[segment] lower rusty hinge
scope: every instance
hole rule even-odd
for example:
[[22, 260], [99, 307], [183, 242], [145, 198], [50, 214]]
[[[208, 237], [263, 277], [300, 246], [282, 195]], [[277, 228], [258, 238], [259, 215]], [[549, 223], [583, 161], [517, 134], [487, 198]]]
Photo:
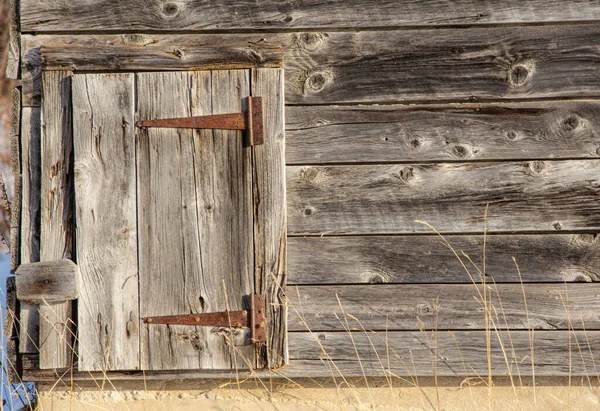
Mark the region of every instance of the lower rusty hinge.
[[136, 123], [137, 128], [156, 127], [171, 128], [218, 129], [241, 130], [246, 130], [248, 138], [248, 145], [260, 145], [264, 143], [263, 129], [262, 97], [250, 97], [245, 98], [246, 107], [244, 113], [233, 113], [177, 118], [170, 118], [151, 120], [141, 120]]
[[222, 327], [243, 328], [250, 328], [252, 342], [257, 343], [266, 343], [265, 299], [263, 294], [250, 294], [250, 310], [217, 312], [197, 314], [188, 314], [164, 316], [147, 317], [143, 319], [144, 323], [151, 324], [186, 325]]

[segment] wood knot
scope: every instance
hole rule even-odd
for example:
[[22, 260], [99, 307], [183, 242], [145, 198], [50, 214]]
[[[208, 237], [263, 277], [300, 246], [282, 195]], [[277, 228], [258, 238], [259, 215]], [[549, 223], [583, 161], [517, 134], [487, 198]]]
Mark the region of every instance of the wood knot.
[[385, 273], [380, 273], [366, 272], [362, 274], [361, 273], [361, 278], [362, 282], [372, 284], [376, 284], [389, 283], [391, 280], [391, 276]]
[[511, 130], [506, 133], [506, 138], [511, 141], [517, 141], [521, 139], [522, 138], [520, 133], [519, 132], [514, 130]]
[[319, 340], [326, 340], [326, 338], [327, 338], [325, 334], [319, 334], [318, 337]]
[[582, 123], [582, 121], [579, 116], [578, 116], [574, 114], [571, 114], [566, 117], [563, 120], [561, 124], [561, 128], [565, 131], [574, 131], [580, 127]]
[[301, 171], [300, 176], [303, 182], [310, 184], [318, 181], [322, 179], [323, 178], [322, 174], [323, 174], [319, 169], [312, 167], [308, 167], [306, 168], [305, 168]]
[[310, 52], [315, 51], [322, 47], [326, 42], [329, 35], [325, 33], [307, 32], [304, 33], [299, 33], [295, 34], [293, 41], [297, 49]]
[[123, 40], [123, 43], [126, 45], [137, 46], [141, 46], [145, 45], [150, 44], [153, 42], [149, 36], [141, 34], [126, 34], [122, 36]]
[[410, 147], [414, 148], [412, 149], [417, 149], [421, 148], [423, 144], [421, 140], [418, 138], [413, 138], [409, 143]]
[[405, 167], [399, 171], [395, 177], [404, 183], [409, 183], [414, 177], [414, 169], [411, 167]]
[[307, 217], [313, 215], [315, 211], [316, 211], [314, 207], [308, 206], [309, 207], [305, 207], [302, 211], [303, 215]]
[[559, 222], [556, 222], [553, 224], [553, 228], [558, 231], [562, 230], [562, 226]]
[[507, 76], [507, 80], [510, 85], [514, 87], [520, 87], [526, 84], [531, 78], [534, 72], [535, 66], [532, 61], [518, 63], [513, 65], [509, 68]]
[[176, 17], [180, 12], [180, 5], [174, 2], [167, 2], [162, 5], [160, 12], [160, 15], [164, 18], [168, 19], [172, 19]]
[[420, 316], [430, 316], [435, 314], [435, 310], [433, 305], [428, 303], [421, 303], [416, 305], [416, 314]]
[[450, 151], [455, 157], [463, 159], [464, 158], [468, 158], [472, 156], [473, 152], [473, 151], [468, 145], [458, 144], [452, 144], [450, 147]]
[[547, 168], [547, 164], [543, 161], [532, 161], [527, 164], [527, 170], [528, 174], [533, 175], [538, 175], [544, 172]]
[[310, 70], [304, 73], [300, 76], [301, 84], [301, 91], [303, 95], [318, 93], [322, 91], [329, 85], [333, 82], [333, 73], [328, 70], [318, 69], [316, 70]]

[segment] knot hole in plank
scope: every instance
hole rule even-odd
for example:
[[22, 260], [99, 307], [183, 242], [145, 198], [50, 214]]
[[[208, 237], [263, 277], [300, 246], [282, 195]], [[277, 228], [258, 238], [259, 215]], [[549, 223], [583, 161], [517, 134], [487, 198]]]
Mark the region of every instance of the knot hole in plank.
[[311, 70], [308, 70], [299, 75], [299, 88], [302, 95], [313, 94], [321, 92], [333, 83], [334, 75], [332, 71], [327, 69], [315, 69]]
[[510, 85], [514, 87], [521, 87], [528, 83], [532, 77], [535, 71], [535, 65], [533, 61], [527, 61], [512, 65], [508, 71], [507, 80]]

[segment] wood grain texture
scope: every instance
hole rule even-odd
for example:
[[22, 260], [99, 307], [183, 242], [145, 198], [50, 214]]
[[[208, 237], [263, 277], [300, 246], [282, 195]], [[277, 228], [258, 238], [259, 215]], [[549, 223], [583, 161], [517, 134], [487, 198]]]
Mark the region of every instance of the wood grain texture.
[[[149, 129], [140, 132], [138, 150], [138, 205], [140, 272], [140, 316], [148, 316], [220, 311], [242, 309], [242, 296], [248, 295], [252, 289], [253, 250], [252, 245], [252, 194], [249, 150], [243, 149], [241, 132], [230, 131]], [[190, 72], [138, 74], [138, 118], [145, 119], [223, 113], [241, 111], [241, 99], [250, 93], [249, 71]], [[255, 363], [253, 346], [248, 344], [249, 332], [245, 330], [232, 334], [226, 329], [141, 324], [141, 348], [142, 368], [147, 370], [200, 368], [207, 369], [245, 368]]]
[[289, 106], [286, 111], [286, 131], [288, 143], [286, 154], [287, 164], [442, 161], [576, 158], [597, 158], [600, 145], [600, 105], [596, 102], [551, 102], [553, 103], [449, 105], [397, 106], [333, 106], [329, 107], [301, 106]]
[[[485, 310], [483, 301], [485, 297], [494, 326], [500, 329], [544, 329], [548, 330], [573, 329], [596, 329], [600, 324], [596, 312], [600, 297], [598, 284], [489, 284], [485, 286], [472, 284], [382, 285], [290, 286], [287, 294], [290, 300], [289, 331], [329, 331], [359, 330], [363, 327], [368, 330], [450, 330], [485, 329]], [[528, 314], [525, 308], [523, 288], [527, 299]], [[344, 313], [356, 317], [356, 321], [351, 317], [344, 319]]]
[[[50, 71], [44, 73], [42, 80], [43, 86], [41, 155], [41, 218], [40, 261], [49, 261], [73, 257], [73, 230], [74, 226], [73, 209], [73, 163], [71, 117], [71, 77], [69, 72]], [[64, 368], [71, 364], [71, 334], [72, 302], [40, 304], [39, 348], [40, 352], [40, 368]]]
[[80, 287], [80, 276], [78, 266], [69, 259], [22, 264], [17, 270], [16, 283], [18, 291], [17, 295], [19, 300], [31, 304], [43, 304], [46, 302], [58, 302], [76, 299], [79, 297]]
[[[288, 239], [289, 284], [334, 284], [353, 283], [357, 284], [390, 283], [471, 283], [469, 273], [475, 278], [479, 278], [479, 270], [483, 269], [484, 236], [445, 236], [446, 240], [460, 258], [460, 261], [442, 238], [433, 236], [334, 237], [292, 237]], [[485, 240], [485, 269], [488, 281], [499, 283], [522, 281], [526, 283], [545, 282], [585, 282], [600, 281], [600, 241], [592, 234], [566, 235], [551, 234], [547, 235], [489, 235]], [[517, 261], [521, 276], [516, 267], [513, 258]], [[469, 272], [464, 269], [462, 262], [466, 265]]]
[[209, 3], [201, 1], [177, 2], [134, 0], [122, 1], [116, 4], [108, 0], [90, 3], [84, 0], [62, 0], [50, 2], [39, 2], [35, 0], [22, 0], [22, 30], [26, 32], [108, 30], [214, 30], [332, 28], [355, 28], [411, 26], [468, 25], [502, 23], [527, 23], [569, 21], [589, 21], [600, 20], [600, 7], [595, 1], [569, 1], [558, 3], [537, 0], [524, 3], [516, 0], [505, 1], [500, 4], [491, 0], [482, 1], [470, 0], [449, 3], [441, 0], [413, 1], [399, 3], [394, 1], [362, 1], [356, 0], [334, 3], [311, 0], [297, 1], [263, 1], [259, 3], [239, 1], [214, 1]]
[[[291, 366], [287, 374], [295, 376], [330, 377], [361, 377], [363, 372], [369, 376], [387, 376], [391, 375], [408, 376], [488, 376], [488, 355], [485, 331], [457, 331], [453, 332], [387, 332], [373, 333], [369, 332], [339, 333], [294, 333], [290, 338]], [[495, 376], [519, 375], [530, 377], [533, 373], [531, 355], [533, 344], [536, 376], [594, 375], [593, 347], [600, 343], [600, 335], [595, 331], [586, 332], [526, 331], [507, 331], [498, 328], [490, 333], [490, 348], [491, 374]], [[322, 346], [327, 355], [323, 354]]]
[[282, 69], [255, 69], [252, 74], [252, 95], [262, 97], [263, 102], [264, 128], [265, 139], [264, 144], [252, 147], [254, 223], [254, 261], [255, 283], [254, 289], [266, 296], [268, 340], [264, 354], [259, 353], [260, 367], [277, 368], [287, 363], [287, 308], [285, 304], [284, 291], [287, 278], [286, 263], [287, 241], [286, 228], [285, 161], [284, 75]]
[[[191, 379], [211, 379], [260, 378], [264, 380], [283, 380], [289, 378], [315, 377], [344, 378], [369, 376], [388, 377], [392, 375], [404, 377], [423, 376], [479, 377], [488, 375], [485, 331], [393, 332], [359, 332], [350, 333], [342, 332], [290, 333], [290, 365], [277, 370], [256, 370], [251, 373], [243, 371], [237, 373], [224, 371], [195, 370], [132, 372], [87, 373], [74, 371], [70, 376], [76, 381], [97, 381], [108, 377], [111, 381], [126, 380], [138, 380], [161, 381]], [[600, 331], [515, 331], [500, 330], [490, 332], [491, 375], [496, 376], [518, 375], [531, 377], [531, 347], [533, 343], [536, 376], [595, 376], [594, 348], [600, 344]], [[57, 376], [50, 371], [36, 370], [29, 360], [23, 376], [27, 381], [54, 382]]]
[[136, 203], [135, 112], [134, 74], [86, 74], [73, 76], [72, 88], [75, 171], [75, 198], [77, 218], [77, 260], [81, 272], [82, 284], [78, 307], [78, 357], [80, 370], [87, 371], [139, 369], [139, 317]]
[[[20, 263], [31, 263], [40, 261], [40, 204], [41, 182], [41, 128], [40, 121], [41, 109], [36, 107], [23, 107], [21, 113], [21, 140], [22, 188], [20, 235], [21, 240], [20, 249]], [[19, 354], [38, 353], [39, 335], [39, 322], [38, 309], [37, 305], [20, 304], [19, 320], [20, 324], [19, 341]]]
[[433, 233], [432, 229], [418, 220], [425, 221], [442, 233], [482, 233], [485, 225], [484, 213], [488, 203], [487, 226], [489, 232], [518, 232], [574, 230], [598, 231], [600, 224], [598, 198], [600, 187], [597, 180], [600, 170], [600, 163], [596, 160], [578, 160], [574, 161], [532, 161], [528, 162], [452, 164], [327, 166], [287, 166], [287, 188], [289, 232], [294, 235], [303, 235]]
[[[595, 46], [600, 40], [599, 25], [579, 24], [528, 27], [496, 27], [452, 29], [388, 31], [267, 33], [218, 35], [145, 35], [139, 40], [148, 54], [143, 60], [147, 65], [146, 70], [190, 69], [183, 59], [165, 59], [163, 55], [171, 55], [176, 48], [192, 49], [198, 44], [215, 46], [236, 43], [250, 45], [260, 42], [283, 47], [285, 73], [286, 105], [304, 104], [423, 102], [449, 101], [460, 102], [492, 101], [521, 99], [594, 98], [600, 95], [596, 79], [596, 62], [600, 52]], [[140, 69], [139, 45], [133, 45], [122, 35], [48, 36], [23, 36], [24, 100], [26, 105], [34, 104], [36, 77], [43, 60], [46, 65], [58, 64], [77, 70], [104, 70], [115, 59], [120, 70], [128, 70], [129, 60]], [[69, 50], [72, 46], [81, 51], [68, 57], [62, 52], [60, 61], [52, 60], [55, 50]], [[70, 62], [78, 62], [79, 66], [69, 67]], [[102, 53], [95, 52], [101, 46]], [[154, 59], [162, 64], [153, 64]]]

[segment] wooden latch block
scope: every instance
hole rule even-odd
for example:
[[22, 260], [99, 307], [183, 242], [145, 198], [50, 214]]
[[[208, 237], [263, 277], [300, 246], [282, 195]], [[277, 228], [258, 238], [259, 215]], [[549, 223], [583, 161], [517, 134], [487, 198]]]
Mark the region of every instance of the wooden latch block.
[[62, 260], [23, 264], [16, 269], [16, 278], [17, 296], [18, 300], [30, 304], [43, 304], [53, 302], [59, 302], [77, 299], [79, 294], [79, 267], [71, 260], [64, 259]]

